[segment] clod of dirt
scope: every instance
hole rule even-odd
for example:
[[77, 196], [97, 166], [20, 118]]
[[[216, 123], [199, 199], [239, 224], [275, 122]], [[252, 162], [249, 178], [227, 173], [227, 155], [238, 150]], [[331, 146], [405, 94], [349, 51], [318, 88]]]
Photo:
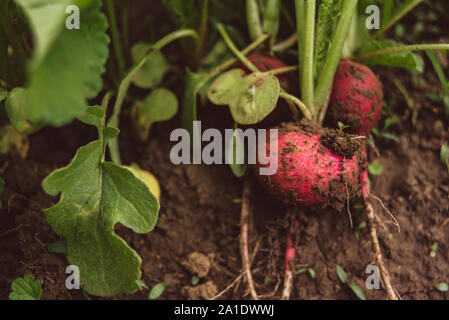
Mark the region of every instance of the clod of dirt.
[[206, 276], [209, 272], [211, 264], [209, 258], [205, 255], [201, 253], [197, 252], [193, 252], [183, 261], [181, 263], [184, 267], [188, 269], [192, 274], [196, 274], [198, 277], [202, 278]]
[[212, 298], [217, 292], [217, 288], [214, 282], [212, 281], [211, 281], [206, 282], [206, 283], [192, 287], [193, 286], [186, 286], [182, 288], [182, 293], [187, 299], [192, 300], [207, 299], [205, 300]]

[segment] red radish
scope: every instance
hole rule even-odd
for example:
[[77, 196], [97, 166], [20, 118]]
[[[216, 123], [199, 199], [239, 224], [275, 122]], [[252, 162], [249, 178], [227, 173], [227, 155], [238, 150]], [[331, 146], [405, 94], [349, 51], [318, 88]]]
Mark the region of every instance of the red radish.
[[349, 125], [347, 132], [359, 135], [365, 135], [372, 129], [379, 119], [381, 114], [382, 108], [383, 96], [382, 85], [372, 70], [365, 66], [348, 60], [341, 60], [334, 78], [333, 88], [331, 93], [329, 109], [327, 114], [329, 126], [336, 127], [339, 121], [345, 125]]
[[[271, 56], [263, 55], [255, 53], [247, 56], [248, 60], [252, 63], [262, 72], [268, 71], [285, 67], [288, 67], [285, 63]], [[295, 88], [294, 80], [289, 73], [277, 75], [279, 81], [282, 88], [289, 92]], [[250, 71], [243, 63], [239, 62], [237, 66], [238, 68], [242, 68], [248, 75]]]
[[[362, 151], [363, 141], [354, 135], [346, 134], [340, 131], [326, 128], [321, 128], [313, 122], [308, 120], [303, 120], [297, 124], [290, 123], [281, 125], [278, 132], [278, 150], [273, 153], [277, 156], [278, 166], [277, 172], [270, 176], [258, 176], [264, 187], [272, 194], [288, 203], [306, 207], [318, 205], [322, 207], [333, 206], [339, 209], [345, 204], [347, 200], [353, 198], [359, 191], [358, 179], [366, 159]], [[270, 136], [268, 146], [264, 140], [258, 145], [269, 153], [273, 140]], [[263, 166], [258, 163], [255, 167], [257, 172], [257, 168]]]

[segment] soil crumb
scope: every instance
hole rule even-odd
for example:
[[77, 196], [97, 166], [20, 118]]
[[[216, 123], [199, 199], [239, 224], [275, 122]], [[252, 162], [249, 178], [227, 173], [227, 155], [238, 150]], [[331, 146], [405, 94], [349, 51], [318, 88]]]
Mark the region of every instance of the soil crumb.
[[210, 268], [211, 264], [209, 258], [205, 255], [201, 253], [197, 252], [192, 252], [187, 258], [187, 259], [182, 262], [182, 265], [188, 269], [192, 274], [196, 274], [198, 277], [202, 278], [208, 275]]
[[200, 285], [194, 286], [187, 286], [183, 287], [182, 292], [182, 293], [187, 299], [192, 300], [207, 299], [205, 300], [212, 298], [217, 292], [217, 288], [213, 281], [209, 281], [205, 283]]

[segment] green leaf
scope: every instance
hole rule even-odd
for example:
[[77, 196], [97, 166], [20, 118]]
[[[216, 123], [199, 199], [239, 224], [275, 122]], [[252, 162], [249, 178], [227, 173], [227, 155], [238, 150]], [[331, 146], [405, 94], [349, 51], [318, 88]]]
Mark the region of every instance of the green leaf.
[[197, 275], [193, 275], [191, 280], [191, 284], [194, 286], [198, 284], [199, 283], [199, 279]]
[[157, 284], [151, 289], [151, 290], [149, 294], [149, 299], [154, 300], [158, 298], [162, 295], [164, 291], [166, 286], [167, 286], [167, 282], [161, 282]]
[[436, 288], [436, 289], [442, 292], [447, 292], [449, 288], [448, 284], [446, 283], [440, 283], [434, 287]]
[[[362, 63], [366, 65], [371, 67], [376, 65], [396, 67], [406, 68], [415, 71], [422, 72], [424, 64], [422, 59], [414, 53], [410, 52], [398, 52], [400, 53], [395, 53], [378, 56], [374, 56], [363, 60]], [[378, 50], [396, 46], [401, 45], [393, 40], [388, 40], [387, 39], [368, 43], [367, 45], [363, 47], [360, 53], [363, 55]]]
[[370, 174], [375, 175], [380, 175], [383, 171], [383, 167], [381, 163], [373, 163], [368, 165], [370, 166], [368, 167]]
[[5, 90], [1, 88], [0, 89], [0, 103], [8, 97], [8, 92]]
[[388, 117], [385, 121], [385, 125], [384, 123], [383, 131], [385, 131], [394, 124], [398, 123], [400, 120], [400, 118], [396, 115], [392, 115], [394, 116]]
[[363, 291], [353, 282], [352, 281], [349, 285], [350, 288], [354, 293], [360, 300], [366, 300], [366, 298]]
[[62, 0], [18, 0], [30, 20], [38, 44], [28, 74], [28, 90], [25, 107], [27, 118], [36, 123], [40, 122], [59, 126], [71, 122], [74, 118], [83, 114], [88, 100], [95, 97], [102, 88], [102, 81], [101, 76], [105, 69], [104, 65], [107, 59], [109, 38], [106, 34], [107, 22], [105, 17], [101, 10], [101, 0], [88, 0], [76, 2], [78, 4], [83, 4], [81, 14], [80, 29], [67, 29], [62, 22], [66, 17], [65, 8], [76, 1]]
[[[162, 52], [160, 51], [155, 51], [146, 61], [136, 72], [132, 80], [135, 85], [140, 88], [147, 89], [151, 88], [159, 84], [168, 70], [169, 66]], [[150, 49], [152, 45], [145, 43], [136, 43], [131, 50], [132, 55], [134, 63], [142, 59]]]
[[312, 279], [315, 279], [316, 275], [315, 270], [311, 268], [310, 268], [307, 270]]
[[99, 127], [100, 139], [80, 148], [69, 165], [53, 172], [43, 181], [42, 185], [45, 192], [54, 196], [61, 193], [60, 201], [54, 206], [45, 210], [48, 222], [57, 234], [67, 239], [68, 257], [70, 263], [79, 267], [81, 284], [91, 294], [102, 296], [109, 296], [121, 293], [132, 293], [142, 288], [138, 281], [141, 277], [140, 265], [141, 259], [137, 253], [127, 245], [125, 241], [114, 233], [115, 223], [120, 223], [138, 233], [146, 233], [153, 229], [156, 223], [159, 207], [159, 203], [144, 183], [128, 170], [113, 163], [102, 161], [106, 142], [118, 134], [118, 129]]
[[183, 29], [187, 27], [192, 28], [196, 26], [197, 19], [198, 13], [197, 15], [197, 10], [195, 4], [195, 0], [163, 0], [164, 5], [171, 11], [176, 15], [179, 20], [180, 25]]
[[280, 92], [280, 87], [278, 79], [274, 76], [262, 73], [253, 73], [246, 76], [243, 70], [239, 69], [233, 69], [218, 77], [212, 84], [209, 89], [208, 96], [211, 102], [220, 105], [229, 105], [231, 113], [235, 122], [245, 125], [255, 124], [262, 120], [275, 108]]
[[67, 241], [56, 241], [58, 242], [54, 242], [47, 245], [47, 250], [52, 253], [67, 253], [68, 251], [67, 245]]
[[151, 125], [155, 122], [167, 121], [175, 116], [178, 110], [178, 101], [175, 94], [169, 90], [164, 88], [160, 88], [153, 91], [142, 101], [137, 102], [133, 107], [134, 119], [142, 140], [147, 140]]
[[341, 266], [337, 265], [336, 268], [336, 272], [338, 277], [342, 283], [346, 283], [347, 281], [347, 276], [345, 272]]
[[19, 278], [14, 281], [11, 286], [12, 291], [9, 296], [9, 300], [40, 300], [42, 295], [41, 283], [31, 275], [26, 275], [22, 278]]
[[449, 83], [447, 81], [443, 68], [440, 63], [437, 57], [433, 51], [428, 50], [426, 53], [428, 56], [436, 72], [441, 84], [443, 89], [443, 93], [446, 94]]
[[12, 90], [7, 99], [5, 105], [7, 114], [12, 125], [17, 131], [23, 134], [30, 134], [35, 132], [39, 130], [43, 125], [38, 123], [34, 124], [27, 118], [26, 109], [27, 90], [23, 88], [17, 87]]
[[339, 10], [338, 1], [334, 0], [323, 0], [319, 7], [318, 19], [316, 27], [315, 47], [314, 52], [314, 78], [316, 78], [317, 73], [322, 70], [327, 56], [328, 50], [335, 27], [339, 14]]
[[301, 268], [297, 270], [295, 272], [296, 276], [297, 275], [307, 272], [307, 268]]

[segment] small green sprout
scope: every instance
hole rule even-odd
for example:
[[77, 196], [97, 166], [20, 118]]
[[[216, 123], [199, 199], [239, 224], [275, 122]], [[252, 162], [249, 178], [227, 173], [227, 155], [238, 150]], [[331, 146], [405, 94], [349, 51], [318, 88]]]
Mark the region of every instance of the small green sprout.
[[163, 293], [167, 285], [167, 282], [164, 281], [157, 284], [152, 288], [149, 294], [149, 298], [150, 300], [154, 300], [160, 297]]

